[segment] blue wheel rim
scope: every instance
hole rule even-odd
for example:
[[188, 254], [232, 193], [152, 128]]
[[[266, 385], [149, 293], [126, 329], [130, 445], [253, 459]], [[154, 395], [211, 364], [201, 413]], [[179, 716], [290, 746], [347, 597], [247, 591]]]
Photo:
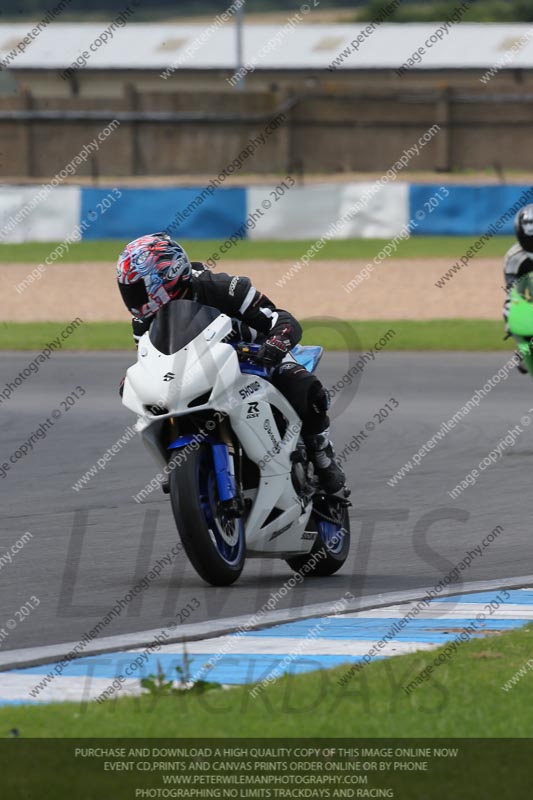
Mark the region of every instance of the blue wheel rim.
[[334, 554], [339, 554], [342, 550], [344, 543], [344, 531], [343, 526], [339, 523], [335, 523], [319, 519], [317, 521], [317, 525], [320, 536], [327, 550]]
[[[200, 458], [198, 473], [198, 485], [200, 502], [206, 523], [210, 532], [210, 536], [219, 556], [230, 566], [236, 566], [242, 558], [244, 547], [244, 526], [241, 519], [225, 519], [221, 514], [217, 514], [218, 499], [216, 483], [216, 478], [210, 452], [205, 449]], [[225, 535], [221, 527], [226, 529]]]

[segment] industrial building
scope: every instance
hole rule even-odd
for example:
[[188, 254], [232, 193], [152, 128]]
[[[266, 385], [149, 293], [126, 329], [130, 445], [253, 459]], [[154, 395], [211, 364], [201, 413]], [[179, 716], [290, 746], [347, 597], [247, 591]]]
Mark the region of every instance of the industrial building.
[[246, 171], [266, 174], [290, 172], [331, 174], [382, 170], [435, 123], [443, 130], [418, 158], [417, 169], [437, 172], [528, 169], [533, 121], [533, 30], [519, 24], [454, 24], [441, 35], [438, 23], [398, 25], [309, 24], [304, 20], [289, 20], [286, 26], [251, 24], [244, 25], [240, 55], [235, 21], [206, 24], [147, 24], [130, 21], [106, 36], [105, 23], [77, 24], [55, 22], [20, 52], [29, 24], [0, 24], [0, 172], [4, 178], [32, 179], [52, 175], [112, 120], [120, 121], [120, 130], [79, 170], [79, 176], [173, 176], [215, 173], [275, 116], [284, 113], [284, 122], [256, 156], [251, 158]]

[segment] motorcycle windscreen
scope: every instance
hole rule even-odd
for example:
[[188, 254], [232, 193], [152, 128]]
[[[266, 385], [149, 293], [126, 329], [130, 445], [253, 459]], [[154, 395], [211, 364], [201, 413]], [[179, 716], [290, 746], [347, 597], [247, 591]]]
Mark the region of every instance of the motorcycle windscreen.
[[162, 307], [157, 313], [150, 327], [149, 336], [152, 343], [157, 350], [166, 355], [174, 354], [186, 346], [204, 330], [220, 315], [220, 311], [211, 307], [196, 302], [183, 299], [175, 299]]

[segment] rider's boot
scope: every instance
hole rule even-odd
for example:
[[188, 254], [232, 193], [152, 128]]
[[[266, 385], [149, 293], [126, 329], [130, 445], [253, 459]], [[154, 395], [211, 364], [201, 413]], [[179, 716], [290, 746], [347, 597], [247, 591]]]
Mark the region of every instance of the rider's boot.
[[346, 482], [346, 477], [344, 472], [337, 463], [333, 446], [329, 438], [329, 429], [320, 433], [304, 437], [309, 457], [312, 461], [319, 479], [320, 487], [328, 494], [334, 494], [344, 487]]
[[521, 353], [517, 350], [515, 354], [516, 355], [518, 360], [516, 366], [518, 371], [522, 374], [528, 374], [528, 370], [524, 363]]
[[[509, 339], [512, 335], [508, 325], [507, 319], [509, 311], [510, 302], [510, 298], [506, 299], [504, 306], [505, 332], [504, 340]], [[515, 355], [517, 359], [516, 367], [520, 374], [528, 374], [528, 370], [524, 363], [522, 355], [519, 350], [515, 350]]]

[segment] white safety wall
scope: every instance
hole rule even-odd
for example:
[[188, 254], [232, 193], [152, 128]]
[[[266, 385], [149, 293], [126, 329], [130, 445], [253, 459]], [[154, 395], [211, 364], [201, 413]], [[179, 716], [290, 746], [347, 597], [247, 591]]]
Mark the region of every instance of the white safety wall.
[[[241, 189], [246, 198], [238, 214], [228, 218], [224, 195], [220, 195], [218, 202], [229, 236], [241, 227], [249, 238], [263, 240], [315, 240], [323, 236], [339, 239], [350, 238], [370, 238], [391, 239], [402, 231], [409, 220], [409, 183], [397, 182], [379, 186], [374, 182], [353, 182], [342, 184], [318, 184], [286, 188], [283, 193], [277, 186], [253, 186]], [[50, 190], [45, 186], [24, 186], [0, 185], [0, 243], [19, 243], [29, 241], [60, 241], [80, 238], [79, 229], [82, 215], [91, 204], [84, 196], [92, 191], [75, 186], [58, 187]], [[139, 189], [126, 191], [104, 219], [113, 223], [114, 237], [133, 238], [135, 234], [128, 226], [130, 220], [137, 219], [146, 207], [146, 191]], [[109, 238], [98, 219], [91, 222], [91, 238]], [[200, 219], [192, 228], [194, 238], [208, 238]], [[167, 206], [153, 225], [162, 229], [169, 223]], [[177, 198], [175, 211], [180, 210], [183, 201]], [[333, 233], [330, 229], [332, 224], [337, 225]], [[215, 203], [214, 213], [219, 209]]]
[[62, 241], [72, 236], [80, 222], [81, 208], [81, 188], [76, 186], [60, 187], [49, 189], [45, 186], [11, 186], [2, 185], [0, 189], [0, 243], [19, 243], [29, 241]]
[[344, 184], [328, 184], [297, 186], [285, 190], [285, 194], [275, 200], [275, 186], [260, 186], [247, 188], [247, 219], [258, 217], [247, 231], [250, 239], [279, 239], [284, 240], [307, 239], [317, 239], [326, 234], [330, 225], [341, 219], [353, 209], [358, 209], [352, 218], [344, 222], [331, 238], [392, 238], [404, 228], [409, 218], [409, 184], [401, 182], [380, 186], [377, 191], [375, 182], [353, 182]]

